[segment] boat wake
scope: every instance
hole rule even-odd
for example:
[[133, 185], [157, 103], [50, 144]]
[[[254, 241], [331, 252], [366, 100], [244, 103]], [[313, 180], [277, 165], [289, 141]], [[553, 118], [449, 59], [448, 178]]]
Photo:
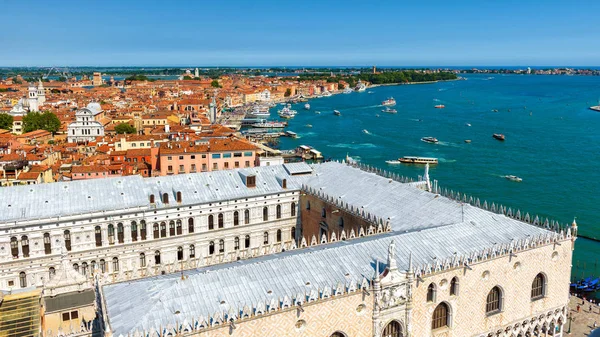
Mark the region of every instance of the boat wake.
[[454, 160], [442, 158], [438, 158], [439, 163], [440, 162], [447, 163], [454, 163], [458, 161], [456, 160]]
[[441, 102], [441, 100], [434, 98], [433, 101], [437, 102]]
[[410, 121], [421, 122], [424, 120], [418, 119], [409, 119]]
[[339, 148], [358, 149], [364, 149], [377, 148], [378, 146], [374, 144], [370, 143], [355, 144], [351, 144], [341, 143], [339, 144], [327, 145], [328, 147]]

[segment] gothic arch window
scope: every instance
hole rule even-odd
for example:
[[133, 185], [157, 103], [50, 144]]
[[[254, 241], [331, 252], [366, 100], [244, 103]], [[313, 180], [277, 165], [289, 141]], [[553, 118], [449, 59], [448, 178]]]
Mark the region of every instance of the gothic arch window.
[[44, 250], [45, 254], [51, 254], [51, 241], [50, 234], [48, 233], [44, 233], [43, 238], [44, 246]]
[[209, 255], [213, 255], [215, 251], [215, 246], [214, 241], [210, 241], [209, 246]]
[[99, 226], [95, 226], [95, 241], [96, 247], [101, 247], [102, 245], [102, 238], [101, 227]]
[[233, 216], [233, 224], [234, 226], [238, 226], [239, 224], [239, 213], [238, 211], [234, 211]]
[[88, 269], [88, 265], [87, 262], [83, 262], [81, 266], [81, 271], [82, 275], [87, 276]]
[[133, 242], [136, 242], [138, 237], [138, 227], [136, 222], [134, 221], [132, 221], [131, 224], [131, 238]]
[[269, 218], [268, 211], [268, 207], [264, 206], [266, 207], [263, 207], [263, 221], [268, 221], [268, 216]]
[[177, 220], [176, 223], [176, 233], [177, 235], [181, 235], [183, 234], [182, 231], [182, 222], [181, 220]]
[[189, 218], [188, 221], [188, 232], [190, 233], [194, 233], [194, 220], [193, 218]]
[[65, 249], [66, 247], [67, 251], [71, 251], [71, 237], [70, 232], [69, 230], [65, 230], [64, 233]]
[[140, 253], [140, 267], [145, 268], [146, 266], [146, 262], [145, 253]]
[[281, 205], [277, 205], [276, 208], [276, 218], [279, 219], [281, 218]]
[[435, 309], [433, 313], [432, 320], [432, 330], [438, 329], [440, 328], [449, 326], [449, 315], [450, 311], [448, 305], [442, 301]]
[[295, 202], [292, 202], [290, 208], [291, 206], [290, 212], [292, 217], [296, 216], [296, 206]]
[[169, 236], [175, 236], [176, 234], [175, 225], [175, 221], [171, 220], [169, 223]]
[[53, 279], [54, 275], [55, 277], [56, 271], [54, 267], [50, 267], [49, 270], [49, 278], [50, 280]]
[[101, 259], [99, 263], [100, 268], [101, 272], [102, 273], [106, 273], [106, 263], [104, 259]]
[[160, 237], [159, 232], [159, 225], [158, 223], [154, 223], [153, 226], [153, 237], [156, 239]]
[[183, 247], [179, 246], [177, 249], [177, 259], [178, 261], [182, 261], [183, 259]]
[[503, 294], [501, 288], [497, 286], [493, 287], [487, 296], [486, 303], [486, 314], [494, 314], [502, 311], [503, 305]]
[[114, 244], [114, 226], [113, 224], [109, 224], [107, 229], [108, 235], [108, 239], [110, 245]]
[[292, 227], [291, 230], [291, 237], [294, 242], [296, 239], [296, 227]]
[[244, 212], [244, 222], [245, 224], [249, 224], [250, 222], [250, 213], [248, 209], [247, 208]]
[[195, 258], [195, 247], [192, 243], [189, 247], [189, 258]]
[[15, 258], [17, 258], [19, 254], [18, 249], [18, 241], [17, 237], [11, 237], [10, 243], [11, 251], [11, 255]]
[[281, 229], [278, 229], [276, 233], [276, 240], [278, 243], [281, 242], [282, 238], [282, 233]]
[[113, 265], [113, 272], [118, 272], [119, 270], [119, 262], [117, 257], [113, 257], [112, 261]]
[[453, 296], [458, 296], [459, 294], [459, 281], [457, 277], [453, 277], [450, 283], [450, 295]]
[[239, 250], [240, 246], [240, 241], [239, 237], [235, 237], [234, 240], [234, 250]]
[[542, 298], [546, 295], [546, 278], [544, 274], [540, 273], [538, 274], [537, 274], [532, 283], [531, 298], [532, 300], [536, 300]]
[[166, 224], [165, 222], [161, 222], [160, 227], [160, 232], [161, 238], [166, 237], [167, 237], [167, 233]]
[[156, 251], [155, 252], [154, 257], [155, 261], [155, 265], [160, 265], [161, 263], [161, 254], [159, 250], [158, 250]]
[[436, 286], [434, 283], [430, 283], [427, 289], [427, 302], [435, 302], [436, 300]]
[[220, 240], [219, 241], [219, 253], [224, 253], [225, 249], [224, 240], [222, 239]]
[[330, 337], [347, 337], [345, 333], [337, 331], [333, 333]]
[[214, 229], [214, 217], [211, 213], [208, 217], [208, 229], [210, 230]]
[[249, 248], [250, 246], [250, 235], [246, 235], [245, 238], [245, 247], [243, 248]]
[[400, 323], [398, 321], [392, 320], [394, 321], [389, 322], [384, 329], [382, 335], [382, 337], [403, 337], [402, 327]]
[[218, 228], [224, 228], [224, 215], [221, 213], [219, 213], [218, 216]]
[[124, 241], [124, 227], [122, 223], [118, 223], [117, 226], [117, 235], [118, 243], [121, 243], [121, 245]]
[[19, 277], [20, 286], [21, 288], [25, 288], [27, 287], [27, 283], [26, 276], [25, 272], [20, 272]]
[[147, 231], [146, 222], [143, 220], [141, 220], [140, 223], [140, 234], [141, 240], [146, 240], [147, 236]]
[[267, 245], [268, 243], [269, 245], [269, 234], [268, 232], [264, 232], [263, 237], [263, 244]]
[[21, 245], [22, 249], [23, 257], [29, 257], [30, 250], [29, 247], [29, 242], [28, 237], [24, 235], [24, 236], [21, 237]]

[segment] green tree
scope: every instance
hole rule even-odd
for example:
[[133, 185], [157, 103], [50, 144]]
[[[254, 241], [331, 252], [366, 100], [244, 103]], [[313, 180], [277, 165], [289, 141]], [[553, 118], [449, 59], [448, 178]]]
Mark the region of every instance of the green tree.
[[342, 83], [338, 83], [338, 90], [342, 90], [345, 89], [345, 85]]
[[216, 79], [211, 82], [211, 87], [218, 88], [222, 87], [221, 86], [218, 81], [218, 79], [217, 81]]
[[117, 134], [134, 134], [137, 132], [136, 128], [126, 123], [121, 123], [114, 127]]
[[291, 89], [289, 88], [287, 88], [284, 94], [284, 97], [288, 97], [291, 96]]
[[190, 80], [194, 79], [190, 76], [187, 75], [183, 77], [183, 80]]
[[12, 129], [13, 121], [13, 116], [10, 115], [5, 113], [0, 113], [0, 129], [10, 130]]
[[37, 130], [45, 130], [53, 134], [59, 130], [61, 123], [57, 116], [49, 111], [43, 113], [35, 112], [29, 113], [23, 117], [23, 132], [29, 132]]

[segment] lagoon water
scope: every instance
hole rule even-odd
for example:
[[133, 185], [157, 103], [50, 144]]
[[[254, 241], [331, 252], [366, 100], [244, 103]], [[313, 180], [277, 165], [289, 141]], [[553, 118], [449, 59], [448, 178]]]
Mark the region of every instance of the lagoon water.
[[[600, 113], [587, 109], [592, 105], [597, 105], [600, 97], [600, 77], [569, 76], [481, 75], [466, 75], [467, 80], [415, 85], [388, 86], [369, 88], [368, 92], [344, 94], [310, 100], [311, 111], [303, 110], [304, 103], [292, 106], [300, 113], [290, 123], [289, 130], [299, 133], [299, 139], [281, 138], [281, 149], [291, 149], [301, 144], [310, 145], [321, 151], [326, 158], [343, 159], [347, 154], [358, 161], [414, 178], [423, 173], [423, 166], [389, 165], [384, 161], [404, 156], [426, 156], [439, 158], [440, 163], [430, 169], [431, 178], [438, 180], [441, 187], [465, 193], [493, 202], [568, 224], [576, 217], [580, 234], [600, 238]], [[600, 253], [600, 243], [579, 238], [577, 242], [574, 260], [573, 277], [598, 275], [595, 265]], [[389, 97], [395, 97], [397, 114], [382, 113], [381, 101]], [[433, 136], [440, 140], [440, 144], [428, 144], [419, 140], [425, 136]], [[507, 141], [501, 142], [492, 138], [492, 133], [504, 133]], [[521, 183], [509, 181], [503, 175], [515, 175], [524, 179]], [[332, 115], [334, 109], [341, 110], [341, 116]], [[434, 109], [437, 104], [445, 104], [445, 109]], [[272, 109], [272, 116], [276, 116], [278, 107]]]

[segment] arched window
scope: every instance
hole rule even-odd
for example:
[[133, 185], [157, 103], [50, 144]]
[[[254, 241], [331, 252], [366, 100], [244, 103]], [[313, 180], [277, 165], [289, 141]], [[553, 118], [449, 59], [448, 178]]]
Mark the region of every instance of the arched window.
[[296, 216], [296, 206], [295, 202], [292, 202], [290, 208], [291, 206], [290, 210], [291, 214], [292, 217]]
[[189, 246], [189, 258], [195, 258], [195, 247], [193, 244]]
[[247, 235], [245, 237], [245, 247], [243, 248], [249, 248], [250, 246], [250, 237], [251, 236]]
[[149, 200], [151, 204], [154, 204], [155, 202], [155, 198], [154, 194], [152, 194], [149, 196]]
[[165, 222], [161, 222], [160, 227], [161, 232], [160, 235], [161, 233], [161, 238], [166, 237], [167, 235], [166, 223]]
[[50, 267], [49, 270], [49, 278], [50, 280], [53, 279], [54, 275], [55, 277], [56, 271], [54, 267]]
[[296, 239], [296, 227], [292, 227], [291, 230], [291, 237], [294, 242]]
[[427, 302], [435, 302], [436, 300], [436, 287], [434, 283], [430, 283], [427, 289]]
[[113, 265], [113, 272], [118, 272], [119, 270], [119, 262], [117, 257], [113, 257], [112, 261]]
[[382, 337], [403, 337], [402, 327], [399, 322], [394, 320], [387, 324], [387, 325], [384, 329], [382, 335]]
[[234, 250], [239, 250], [240, 246], [240, 241], [239, 237], [235, 237], [234, 240]]
[[310, 201], [307, 201], [306, 206], [306, 210], [310, 210]]
[[215, 246], [214, 241], [211, 241], [209, 244], [209, 255], [213, 255], [215, 251]]
[[122, 244], [124, 241], [124, 228], [122, 223], [118, 223], [117, 228], [117, 234], [118, 242]]
[[106, 264], [104, 259], [102, 259], [99, 261], [99, 265], [101, 273], [106, 273]]
[[224, 253], [225, 249], [224, 240], [222, 239], [220, 240], [219, 241], [219, 253]]
[[276, 233], [276, 240], [278, 243], [281, 242], [282, 238], [282, 233], [281, 229], [278, 229]]
[[136, 222], [134, 221], [132, 221], [131, 224], [131, 238], [133, 242], [136, 242], [138, 237], [138, 227]]
[[65, 249], [66, 247], [67, 251], [71, 251], [71, 239], [70, 232], [69, 230], [65, 230], [64, 233]]
[[432, 318], [432, 329], [437, 329], [443, 327], [445, 327], [449, 325], [449, 321], [448, 317], [449, 313], [448, 305], [447, 304], [442, 302], [435, 309]]
[[488, 293], [486, 303], [486, 314], [493, 314], [501, 311], [502, 309], [502, 294], [501, 289], [497, 286], [496, 286]]
[[163, 203], [165, 204], [169, 204], [169, 202], [168, 193], [164, 193], [163, 196]]
[[102, 245], [102, 236], [101, 227], [99, 226], [95, 226], [95, 241], [96, 247], [101, 247]]
[[193, 218], [189, 218], [188, 221], [188, 232], [190, 233], [194, 233], [194, 220]]
[[85, 262], [83, 262], [81, 267], [81, 271], [82, 275], [87, 276], [88, 268], [88, 264]]
[[450, 295], [453, 296], [458, 296], [459, 292], [459, 282], [457, 277], [453, 277], [450, 283]]
[[156, 250], [154, 255], [155, 261], [154, 260], [155, 264], [156, 265], [160, 265], [161, 263], [161, 255], [160, 251]]
[[43, 237], [44, 247], [45, 254], [51, 254], [51, 241], [50, 234], [48, 233], [44, 233]]
[[21, 245], [22, 249], [23, 257], [29, 257], [30, 250], [29, 247], [29, 242], [28, 237], [24, 235], [24, 236], [21, 237]]
[[218, 216], [218, 228], [223, 228], [224, 226], [224, 217], [222, 213], [219, 213]]
[[268, 243], [269, 245], [269, 234], [268, 232], [264, 232], [263, 237], [263, 244], [267, 245]]
[[268, 221], [268, 207], [264, 206], [266, 207], [263, 207], [263, 221]]
[[339, 229], [344, 229], [344, 220], [341, 216], [338, 220], [338, 226], [341, 228]]
[[147, 232], [146, 223], [144, 220], [141, 220], [140, 223], [140, 234], [141, 240], [146, 240], [147, 236]]
[[276, 208], [276, 218], [279, 219], [281, 218], [281, 205], [277, 205]]
[[171, 220], [169, 223], [169, 236], [174, 236], [176, 235], [175, 226], [175, 221]]
[[177, 259], [178, 261], [182, 261], [183, 259], [183, 249], [181, 246], [177, 248]]
[[17, 237], [11, 237], [10, 243], [11, 249], [11, 255], [15, 258], [17, 258], [19, 254], [18, 247], [18, 241]]
[[146, 262], [145, 253], [140, 253], [140, 267], [145, 268], [146, 266]]
[[177, 191], [176, 194], [176, 201], [179, 203], [183, 202], [182, 201], [182, 193], [179, 191]]
[[250, 213], [248, 209], [247, 208], [244, 212], [244, 222], [245, 224], [249, 224], [250, 222]]
[[176, 223], [176, 233], [177, 235], [181, 235], [183, 234], [182, 231], [182, 222], [181, 220], [177, 220]]
[[214, 229], [214, 218], [212, 214], [208, 216], [208, 229], [210, 230]]
[[159, 224], [158, 223], [154, 223], [153, 228], [153, 236], [155, 239], [160, 237], [159, 226]]
[[322, 218], [326, 218], [326, 210], [324, 206], [322, 209], [321, 216]]
[[346, 334], [345, 334], [341, 332], [337, 331], [333, 333], [330, 337], [347, 337]]
[[532, 283], [531, 298], [532, 300], [536, 300], [544, 297], [545, 295], [545, 286], [546, 280], [545, 276], [541, 273], [537, 274]]
[[233, 216], [233, 224], [234, 226], [238, 226], [239, 224], [239, 215], [238, 211], [234, 211]]
[[115, 243], [114, 240], [114, 226], [113, 224], [109, 224], [107, 229], [108, 235], [108, 240], [111, 245]]
[[25, 288], [27, 287], [27, 283], [26, 276], [25, 272], [20, 272], [19, 277], [20, 286], [21, 288]]

